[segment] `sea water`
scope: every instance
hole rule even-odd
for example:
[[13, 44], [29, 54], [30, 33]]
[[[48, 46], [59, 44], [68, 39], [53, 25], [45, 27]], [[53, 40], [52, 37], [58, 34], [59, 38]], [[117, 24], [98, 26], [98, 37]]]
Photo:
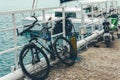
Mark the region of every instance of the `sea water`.
[[[17, 10], [30, 9], [31, 9], [32, 5], [32, 1], [34, 0], [1, 0], [0, 5], [0, 12], [3, 11]], [[11, 66], [15, 66], [14, 53], [16, 52], [12, 51], [10, 52], [8, 52], [4, 54], [0, 55], [0, 77], [1, 77], [11, 72]], [[14, 31], [12, 30], [10, 31], [0, 32], [0, 52], [14, 47]], [[13, 23], [12, 18], [12, 16], [10, 15], [0, 15], [0, 30], [2, 29], [6, 29], [14, 27], [13, 26], [12, 21]], [[47, 7], [54, 7], [59, 6], [59, 0], [38, 0], [38, 4], [37, 7], [42, 7], [40, 8]], [[16, 16], [16, 24], [17, 26], [21, 26], [22, 24], [21, 20], [26, 16], [30, 16], [30, 13], [26, 13], [25, 15], [21, 14], [14, 15]], [[16, 39], [18, 40], [17, 43], [18, 41], [17, 45], [19, 46], [22, 45], [29, 42], [28, 41], [25, 37], [20, 36]], [[20, 52], [19, 52], [21, 49], [18, 50], [18, 56]], [[77, 4], [75, 3], [71, 3], [68, 5], [73, 4]]]

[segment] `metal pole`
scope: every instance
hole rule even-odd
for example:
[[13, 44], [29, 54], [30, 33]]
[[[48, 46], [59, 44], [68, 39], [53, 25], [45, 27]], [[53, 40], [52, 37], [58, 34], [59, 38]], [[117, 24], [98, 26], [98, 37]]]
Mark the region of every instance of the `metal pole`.
[[[34, 10], [35, 0], [33, 0], [32, 6], [32, 10]], [[31, 11], [31, 16], [33, 13], [33, 11]]]
[[16, 19], [14, 12], [12, 15], [14, 30], [14, 41], [15, 53], [15, 65], [17, 70], [18, 68], [18, 59], [17, 46], [17, 38], [16, 25], [16, 21], [15, 23]]
[[42, 10], [43, 20], [44, 23], [45, 21], [45, 10]]
[[92, 7], [91, 11], [92, 9], [92, 33], [94, 32], [94, 28], [93, 19], [93, 14], [94, 16], [93, 12], [94, 14], [93, 4], [91, 4], [91, 9]]
[[84, 20], [83, 9], [83, 5], [81, 3], [81, 27], [79, 35], [80, 34], [81, 35], [81, 39], [85, 39], [84, 38], [82, 31], [84, 27], [83, 28], [84, 24]]
[[66, 36], [65, 27], [65, 8], [63, 6], [62, 11], [62, 13], [63, 17], [62, 15], [63, 21], [63, 36], [65, 37]]
[[111, 9], [113, 9], [113, 1], [111, 1]]
[[34, 9], [35, 1], [36, 0], [33, 0], [32, 9], [33, 10]]
[[108, 9], [106, 8], [108, 8], [107, 5], [107, 0], [106, 0], [105, 5], [106, 11], [105, 9], [106, 13]]
[[116, 12], [117, 14], [117, 7], [118, 3], [117, 5], [117, 0], [115, 0], [115, 4]]
[[[100, 7], [100, 3], [98, 3], [98, 14], [101, 14], [100, 9], [99, 11]], [[98, 19], [99, 19], [98, 23], [99, 21], [99, 31], [101, 29], [100, 22], [100, 18], [101, 20], [100, 16]]]

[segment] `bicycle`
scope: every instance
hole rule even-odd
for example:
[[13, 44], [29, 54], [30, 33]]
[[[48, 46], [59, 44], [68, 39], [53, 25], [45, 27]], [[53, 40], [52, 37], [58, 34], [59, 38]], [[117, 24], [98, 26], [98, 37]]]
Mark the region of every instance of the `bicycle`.
[[[46, 55], [45, 51], [49, 53], [50, 53], [50, 58], [55, 61], [57, 56], [61, 62], [68, 66], [72, 66], [75, 62], [76, 56], [77, 58], [77, 52], [76, 54], [71, 44], [68, 39], [62, 36], [58, 36], [52, 43], [51, 39], [51, 35], [49, 29], [50, 31], [51, 27], [48, 27], [48, 23], [46, 23], [43, 25], [41, 30], [31, 30], [36, 24], [41, 25], [37, 23], [38, 21], [36, 17], [34, 16], [32, 16], [35, 20], [31, 25], [23, 26], [28, 28], [19, 33], [18, 28], [17, 31], [18, 35], [19, 35], [23, 36], [21, 35], [28, 34], [29, 32], [30, 37], [29, 44], [25, 45], [21, 51], [20, 53], [19, 60], [20, 66], [22, 70], [25, 75], [33, 80], [43, 80], [48, 76], [50, 69], [50, 64], [47, 54]], [[42, 41], [41, 42], [41, 38], [43, 41], [43, 39], [48, 42], [49, 42], [49, 45], [48, 46], [44, 45]], [[46, 35], [46, 37], [42, 36], [40, 35]], [[58, 21], [63, 21], [61, 20], [60, 20]]]

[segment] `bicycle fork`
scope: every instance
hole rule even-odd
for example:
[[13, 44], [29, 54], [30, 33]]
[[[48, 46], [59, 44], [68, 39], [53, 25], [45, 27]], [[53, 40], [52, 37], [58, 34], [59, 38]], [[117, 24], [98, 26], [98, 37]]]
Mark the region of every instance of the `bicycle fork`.
[[34, 53], [32, 49], [31, 48], [32, 56], [32, 64], [36, 64], [36, 63], [40, 62], [39, 53], [36, 49]]

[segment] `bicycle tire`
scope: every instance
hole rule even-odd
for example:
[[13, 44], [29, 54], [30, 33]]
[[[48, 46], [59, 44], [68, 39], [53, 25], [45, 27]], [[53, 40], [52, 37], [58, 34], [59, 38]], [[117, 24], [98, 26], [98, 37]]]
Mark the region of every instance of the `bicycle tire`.
[[[47, 56], [42, 49], [38, 48], [35, 44], [31, 43], [26, 45], [25, 45], [20, 54], [19, 59], [20, 66], [24, 74], [28, 77], [33, 80], [43, 80], [48, 76], [50, 68], [50, 65], [49, 60]], [[37, 68], [36, 69], [36, 65], [38, 67], [39, 66], [40, 67], [40, 64], [43, 60], [40, 59], [44, 59], [45, 64], [46, 63], [43, 70], [40, 70], [40, 68]], [[33, 71], [29, 72], [28, 69], [28, 68], [29, 67], [25, 66], [29, 64], [30, 65], [34, 68], [35, 68]], [[33, 58], [32, 54], [33, 55], [34, 52], [34, 56], [37, 52], [36, 58], [35, 56], [34, 59]], [[29, 52], [27, 51], [32, 50]], [[32, 51], [33, 53], [31, 53]], [[27, 61], [31, 61], [29, 62]], [[26, 63], [28, 62], [28, 64]], [[28, 58], [25, 58], [26, 57]], [[25, 61], [25, 64], [24, 63]]]
[[[61, 62], [68, 66], [72, 66], [75, 62], [75, 60], [77, 57], [77, 53], [75, 53], [75, 51], [70, 42], [71, 41], [69, 41], [64, 37], [60, 36], [59, 38], [58, 36], [54, 42], [54, 45], [57, 56], [60, 60]], [[63, 44], [66, 43], [68, 44]], [[60, 42], [59, 43], [59, 41], [60, 41]], [[66, 52], [66, 50], [67, 50], [67, 51]], [[68, 52], [69, 51], [71, 52]], [[62, 54], [61, 55], [61, 53], [62, 53]], [[66, 54], [65, 55], [65, 53], [66, 53]], [[69, 61], [68, 62], [68, 60], [69, 60]]]

